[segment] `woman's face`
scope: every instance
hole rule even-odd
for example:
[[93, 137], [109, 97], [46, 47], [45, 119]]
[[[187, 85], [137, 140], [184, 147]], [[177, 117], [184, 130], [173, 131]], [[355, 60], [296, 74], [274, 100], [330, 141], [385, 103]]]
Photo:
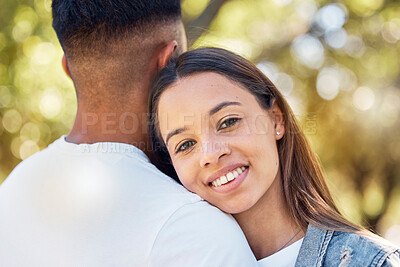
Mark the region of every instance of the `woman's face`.
[[255, 97], [242, 87], [221, 75], [209, 71], [184, 78], [175, 83], [161, 95], [158, 110], [160, 132], [170, 154], [172, 162], [183, 185], [189, 190], [197, 194], [209, 202], [226, 212], [235, 214], [248, 210], [269, 191], [274, 190], [272, 184], [275, 179], [280, 179], [279, 172], [279, 162], [276, 141], [282, 137], [284, 131], [283, 124], [276, 120], [275, 116], [281, 110], [275, 105], [268, 111], [260, 107]]

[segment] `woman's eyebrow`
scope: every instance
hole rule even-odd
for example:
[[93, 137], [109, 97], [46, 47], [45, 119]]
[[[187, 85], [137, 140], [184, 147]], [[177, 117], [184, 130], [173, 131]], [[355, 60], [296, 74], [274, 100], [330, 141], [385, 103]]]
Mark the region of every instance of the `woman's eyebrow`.
[[166, 145], [168, 145], [168, 142], [171, 137], [178, 134], [182, 133], [182, 132], [186, 130], [183, 128], [179, 128], [177, 129], [176, 129], [172, 131], [169, 133], [168, 134], [166, 138]]
[[209, 111], [209, 115], [210, 117], [222, 109], [228, 106], [233, 105], [242, 105], [241, 103], [232, 101], [225, 101], [227, 102], [223, 102], [217, 105]]

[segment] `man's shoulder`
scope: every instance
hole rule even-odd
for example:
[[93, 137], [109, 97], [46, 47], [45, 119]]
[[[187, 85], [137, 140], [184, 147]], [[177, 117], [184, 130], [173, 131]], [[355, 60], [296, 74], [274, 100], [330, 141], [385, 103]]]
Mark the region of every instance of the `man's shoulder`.
[[68, 144], [61, 138], [42, 150], [21, 162], [11, 173], [0, 188], [9, 184], [44, 184], [56, 180], [60, 186], [73, 180], [78, 180], [76, 186], [83, 186], [91, 180], [99, 184], [103, 183], [111, 189], [124, 189], [124, 192], [130, 192], [133, 197], [136, 192], [138, 196], [145, 196], [147, 192], [151, 195], [160, 194], [159, 198], [153, 198], [151, 202], [163, 202], [163, 197], [169, 198], [169, 201], [164, 199], [167, 203], [173, 203], [175, 198], [182, 205], [189, 203], [200, 201], [202, 199], [196, 195], [189, 192], [182, 186], [156, 168], [142, 151], [135, 147], [126, 144], [112, 143], [99, 143], [91, 145], [80, 145]]
[[257, 266], [256, 260], [240, 227], [232, 216], [224, 213], [215, 207], [208, 204], [203, 201], [180, 206], [163, 224], [154, 241], [150, 255], [150, 266], [253, 266]]

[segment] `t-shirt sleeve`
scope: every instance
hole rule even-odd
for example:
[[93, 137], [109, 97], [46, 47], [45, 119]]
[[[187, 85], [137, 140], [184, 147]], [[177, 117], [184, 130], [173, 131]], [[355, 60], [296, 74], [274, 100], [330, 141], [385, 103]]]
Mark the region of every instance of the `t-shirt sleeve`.
[[149, 266], [154, 267], [167, 267], [171, 266], [178, 267], [185, 266], [218, 267], [231, 266], [229, 267], [257, 266], [257, 262], [240, 228], [232, 216], [226, 214], [214, 207], [203, 201], [185, 205], [176, 211], [166, 222], [156, 237], [151, 253]]

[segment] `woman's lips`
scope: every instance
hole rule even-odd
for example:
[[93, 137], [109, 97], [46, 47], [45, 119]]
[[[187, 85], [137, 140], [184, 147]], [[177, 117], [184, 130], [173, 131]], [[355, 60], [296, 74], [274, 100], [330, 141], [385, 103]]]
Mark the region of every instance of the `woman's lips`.
[[209, 185], [213, 190], [217, 192], [224, 193], [231, 191], [237, 188], [243, 181], [246, 177], [249, 171], [249, 167], [247, 166], [243, 166], [237, 168], [232, 171], [228, 172], [227, 174], [216, 179], [211, 183]]
[[245, 166], [241, 166], [243, 167], [239, 167], [221, 176], [213, 181], [211, 182], [212, 186], [217, 187], [225, 184], [237, 178], [246, 168]]

